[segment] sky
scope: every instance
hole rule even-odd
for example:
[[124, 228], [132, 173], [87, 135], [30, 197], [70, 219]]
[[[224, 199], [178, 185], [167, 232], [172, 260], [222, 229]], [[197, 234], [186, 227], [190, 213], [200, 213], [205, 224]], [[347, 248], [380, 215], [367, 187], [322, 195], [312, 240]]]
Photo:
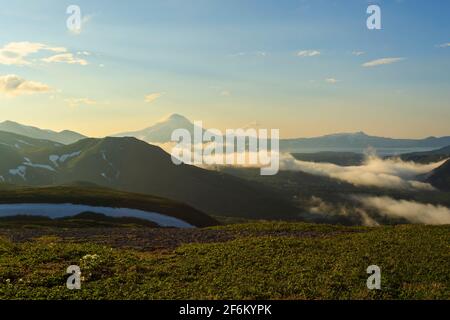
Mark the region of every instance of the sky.
[[[55, 130], [69, 129], [91, 136], [101, 136], [148, 127], [168, 114], [179, 113], [193, 120], [201, 120], [206, 127], [222, 129], [245, 127], [279, 129], [282, 137], [308, 137], [334, 133], [363, 131], [372, 135], [407, 138], [450, 135], [450, 0], [389, 0], [377, 1], [355, 0], [150, 0], [118, 1], [96, 0], [14, 0], [0, 0], [0, 121], [9, 120]], [[366, 25], [367, 6], [377, 4], [381, 10], [381, 30], [369, 30]], [[81, 10], [81, 28], [77, 33], [67, 28], [67, 8], [77, 4]]]

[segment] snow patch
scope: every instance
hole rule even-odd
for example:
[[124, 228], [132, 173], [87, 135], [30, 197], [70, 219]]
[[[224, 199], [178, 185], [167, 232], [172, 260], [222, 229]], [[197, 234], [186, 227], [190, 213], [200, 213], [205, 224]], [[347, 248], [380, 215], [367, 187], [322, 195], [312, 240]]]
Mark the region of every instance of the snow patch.
[[9, 172], [12, 175], [16, 176], [16, 175], [20, 176], [23, 180], [26, 180], [26, 176], [25, 178], [26, 172], [26, 166], [20, 166], [15, 169], [10, 169]]
[[74, 157], [79, 156], [81, 153], [81, 151], [76, 151], [78, 152], [74, 152], [70, 154], [65, 154], [61, 156], [60, 156], [59, 160], [62, 164], [63, 163], [67, 160]]
[[[115, 171], [115, 176], [114, 174], [115, 179], [118, 179], [120, 176], [120, 171], [115, 168], [112, 162], [109, 161], [104, 150], [101, 151], [102, 158], [109, 166], [110, 167]], [[105, 173], [101, 173], [102, 176], [107, 179], [110, 180]]]
[[70, 154], [65, 154], [60, 156], [58, 155], [51, 155], [49, 156], [49, 160], [57, 167], [59, 166], [58, 163], [63, 163], [69, 159], [80, 155], [81, 153], [81, 151], [77, 151]]
[[55, 169], [48, 165], [38, 164], [33, 164], [29, 158], [25, 158], [24, 157], [25, 161], [23, 164], [27, 166], [36, 168], [45, 169], [51, 171], [55, 171]]
[[57, 162], [59, 158], [59, 156], [57, 155], [50, 155], [49, 158], [49, 160], [53, 163], [55, 167], [58, 167], [59, 166]]

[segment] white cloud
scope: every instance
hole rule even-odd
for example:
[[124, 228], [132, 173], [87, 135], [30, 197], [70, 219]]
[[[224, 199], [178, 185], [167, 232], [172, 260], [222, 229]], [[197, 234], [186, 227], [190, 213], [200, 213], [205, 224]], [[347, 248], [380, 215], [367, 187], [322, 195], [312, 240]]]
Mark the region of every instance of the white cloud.
[[60, 54], [54, 55], [53, 56], [46, 58], [42, 59], [42, 61], [49, 63], [61, 63], [74, 64], [78, 64], [84, 66], [85, 66], [89, 63], [86, 60], [76, 57], [71, 53], [64, 53]]
[[29, 94], [49, 92], [51, 90], [49, 86], [45, 84], [39, 82], [31, 81], [21, 78], [16, 75], [7, 75], [3, 76], [0, 76], [0, 91], [8, 96], [16, 96]]
[[366, 211], [361, 208], [354, 206], [351, 207], [339, 204], [334, 204], [327, 202], [323, 201], [320, 197], [312, 196], [310, 200], [307, 203], [309, 212], [318, 215], [332, 217], [332, 216], [351, 217], [359, 217], [361, 224], [365, 226], [369, 226], [373, 227], [375, 226], [379, 226], [379, 223], [369, 215]]
[[362, 65], [364, 67], [374, 67], [384, 65], [386, 65], [398, 62], [403, 60], [405, 59], [400, 57], [396, 57], [394, 58], [385, 58], [374, 60], [367, 62]]
[[354, 51], [353, 50], [352, 55], [359, 56], [363, 55], [366, 53], [363, 51]]
[[72, 107], [76, 107], [82, 105], [89, 105], [89, 106], [98, 104], [97, 101], [87, 98], [70, 98], [63, 100], [66, 102]]
[[26, 59], [29, 55], [37, 53], [40, 51], [48, 51], [60, 53], [68, 51], [63, 47], [52, 47], [41, 43], [25, 42], [11, 42], [0, 48], [0, 64], [9, 65], [29, 65], [32, 63]]
[[254, 52], [238, 52], [230, 55], [231, 57], [235, 57], [252, 56], [267, 57], [269, 54], [265, 51], [256, 51]]
[[317, 56], [321, 55], [321, 52], [316, 50], [303, 50], [298, 52], [297, 51], [297, 56], [302, 57], [310, 57]]
[[329, 83], [330, 84], [335, 84], [339, 82], [340, 81], [334, 78], [328, 78], [324, 80], [326, 81], [325, 82]]
[[381, 159], [375, 156], [368, 156], [364, 164], [360, 166], [341, 166], [329, 163], [319, 163], [296, 160], [290, 155], [286, 155], [281, 160], [280, 166], [282, 170], [294, 170], [303, 171], [312, 174], [330, 177], [336, 179], [342, 180], [357, 186], [372, 186], [392, 189], [429, 190], [435, 189], [429, 184], [415, 180], [418, 175], [427, 173], [443, 164], [446, 160], [435, 163], [425, 164], [420, 164], [412, 162], [405, 162], [400, 159]]
[[445, 43], [438, 45], [438, 47], [443, 48], [450, 47], [450, 42], [446, 43]]
[[154, 93], [147, 95], [145, 98], [145, 102], [149, 103], [153, 103], [154, 102], [158, 99], [164, 94], [162, 93]]
[[[28, 42], [11, 42], [0, 48], [0, 64], [9, 65], [16, 65], [20, 66], [31, 65], [32, 61], [28, 57], [43, 51], [51, 52], [55, 54], [40, 60], [51, 64], [55, 62], [82, 65], [84, 66], [88, 64], [86, 60], [76, 56], [63, 47], [55, 47], [35, 42]], [[91, 54], [86, 51], [80, 51], [77, 55], [88, 56]]]
[[230, 96], [231, 94], [231, 92], [227, 90], [224, 90], [220, 92], [220, 95], [223, 96]]
[[414, 201], [402, 200], [396, 200], [389, 197], [359, 196], [355, 196], [354, 198], [368, 208], [376, 209], [380, 214], [391, 217], [399, 218], [403, 218], [413, 223], [420, 223], [433, 225], [450, 224], [450, 209], [444, 206], [419, 203]]

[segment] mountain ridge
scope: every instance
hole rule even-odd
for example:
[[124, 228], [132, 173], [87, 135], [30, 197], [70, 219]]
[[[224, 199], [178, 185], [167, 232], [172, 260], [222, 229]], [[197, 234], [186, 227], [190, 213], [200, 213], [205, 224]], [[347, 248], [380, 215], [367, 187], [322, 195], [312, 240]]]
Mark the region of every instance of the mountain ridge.
[[170, 155], [161, 148], [131, 137], [107, 137], [102, 139], [86, 138], [70, 145], [54, 146], [31, 151], [5, 147], [2, 151], [3, 156], [0, 160], [0, 182], [29, 186], [56, 186], [78, 181], [82, 181], [122, 191], [148, 194], [185, 203], [201, 211], [212, 215], [256, 217], [276, 219], [280, 218], [295, 218], [298, 210], [280, 195], [272, 194], [271, 190], [258, 184], [226, 174], [183, 164], [178, 166], [173, 163]]
[[43, 129], [33, 126], [25, 125], [9, 120], [7, 120], [0, 123], [0, 131], [3, 131], [18, 134], [20, 135], [38, 139], [43, 139], [52, 141], [64, 144], [69, 144], [77, 141], [82, 139], [87, 137], [74, 131], [68, 130], [63, 130], [59, 132], [47, 129]]
[[[417, 148], [427, 150], [442, 148], [450, 145], [450, 136], [446, 136], [438, 137], [430, 136], [420, 139], [392, 138], [388, 137], [373, 136], [361, 131], [356, 132], [349, 132], [335, 133], [314, 137], [302, 137], [296, 138], [280, 139], [280, 150], [283, 152], [304, 152], [309, 150], [320, 151], [362, 151], [367, 148], [392, 149], [412, 149]], [[115, 134], [107, 135], [111, 137], [133, 137], [151, 144], [162, 144], [172, 142], [171, 139], [172, 132], [176, 129], [186, 129], [192, 136], [194, 133], [194, 124], [187, 118], [177, 113], [173, 113], [150, 126], [140, 130], [122, 132]], [[38, 138], [53, 141], [67, 145], [88, 137], [67, 129], [59, 132], [43, 129], [36, 127], [23, 125], [19, 123], [8, 120], [0, 123], [0, 131], [6, 131], [33, 138]], [[202, 127], [202, 132], [208, 129]]]
[[[430, 149], [437, 148], [441, 148], [450, 145], [450, 136], [436, 137], [431, 136], [421, 139], [410, 139], [373, 136], [361, 131], [353, 132], [334, 133], [316, 137], [304, 138], [296, 138], [280, 139], [280, 150], [284, 152], [300, 152], [306, 149], [323, 149], [321, 150], [334, 149], [352, 151], [355, 149], [363, 150], [371, 147], [376, 148], [426, 148]], [[141, 130], [126, 132], [113, 135], [111, 136], [131, 136], [150, 143], [166, 143], [171, 142], [171, 134], [174, 129], [182, 128], [188, 130], [193, 136], [194, 125], [189, 119], [177, 113], [171, 115], [151, 126]], [[208, 130], [206, 127], [202, 130]]]

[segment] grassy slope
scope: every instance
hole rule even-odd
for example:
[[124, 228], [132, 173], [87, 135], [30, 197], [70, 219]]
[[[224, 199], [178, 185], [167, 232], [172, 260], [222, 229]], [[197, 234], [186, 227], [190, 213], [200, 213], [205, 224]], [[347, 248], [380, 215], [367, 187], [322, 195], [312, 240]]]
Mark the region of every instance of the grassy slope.
[[[33, 242], [13, 243], [5, 239], [0, 240], [0, 299], [16, 298], [123, 299], [220, 299], [352, 299], [433, 299], [437, 298], [450, 299], [450, 275], [448, 271], [450, 260], [450, 226], [437, 227], [412, 225], [369, 229], [295, 223], [260, 223], [209, 228], [218, 232], [235, 232], [238, 236], [233, 240], [217, 243], [183, 245], [174, 250], [150, 252], [121, 249], [89, 243], [79, 244], [61, 241], [56, 238], [48, 237], [37, 239]], [[70, 291], [65, 288], [65, 269], [73, 263], [81, 266], [84, 278], [81, 291]], [[369, 291], [366, 287], [366, 267], [375, 263], [382, 269], [382, 291]], [[97, 254], [96, 258], [82, 258], [89, 254]]]

